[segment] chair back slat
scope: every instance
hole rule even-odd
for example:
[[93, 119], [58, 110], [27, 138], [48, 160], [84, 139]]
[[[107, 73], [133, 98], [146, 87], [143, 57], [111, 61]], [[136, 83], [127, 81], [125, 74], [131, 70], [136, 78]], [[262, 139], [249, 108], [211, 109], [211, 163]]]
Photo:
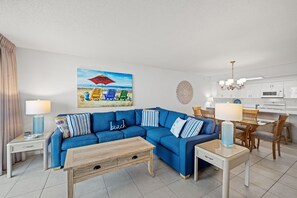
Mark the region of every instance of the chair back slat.
[[194, 117], [201, 117], [202, 116], [201, 111], [201, 106], [195, 106], [197, 107], [192, 107], [194, 115]]
[[274, 128], [274, 140], [277, 140], [281, 138], [282, 131], [285, 124], [287, 117], [288, 119], [288, 114], [283, 114], [285, 115], [280, 115], [277, 122], [275, 127]]
[[215, 111], [209, 110], [204, 110], [202, 109], [200, 110], [203, 118], [215, 119]]
[[257, 121], [257, 118], [259, 110], [257, 109], [243, 109], [243, 119], [246, 120], [250, 120]]

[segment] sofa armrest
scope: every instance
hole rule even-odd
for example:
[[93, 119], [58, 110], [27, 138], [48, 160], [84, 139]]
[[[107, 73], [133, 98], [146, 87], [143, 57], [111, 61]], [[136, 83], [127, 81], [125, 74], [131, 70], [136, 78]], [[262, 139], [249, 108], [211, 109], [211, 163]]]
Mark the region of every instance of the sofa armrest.
[[51, 164], [52, 168], [58, 167], [61, 166], [61, 148], [63, 137], [62, 139], [62, 134], [58, 128], [57, 128], [54, 132], [51, 137]]
[[210, 134], [203, 134], [188, 138], [181, 139], [180, 142], [180, 173], [186, 176], [193, 173], [194, 171], [194, 148], [196, 144], [198, 144], [209, 141], [214, 139], [218, 139], [219, 138], [219, 134], [217, 131], [216, 133]]

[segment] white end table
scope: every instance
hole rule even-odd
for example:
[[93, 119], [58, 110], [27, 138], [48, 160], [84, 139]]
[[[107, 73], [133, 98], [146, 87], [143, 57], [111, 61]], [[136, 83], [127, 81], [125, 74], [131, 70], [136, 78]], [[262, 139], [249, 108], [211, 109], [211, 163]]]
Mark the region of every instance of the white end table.
[[51, 136], [52, 132], [50, 133], [45, 133], [39, 137], [37, 138], [28, 139], [24, 139], [24, 138], [23, 134], [17, 137], [13, 140], [7, 144], [7, 178], [10, 178], [12, 174], [12, 167], [11, 154], [21, 152], [22, 154], [22, 160], [26, 160], [26, 151], [38, 150], [43, 149], [43, 156], [44, 170], [47, 170], [48, 166], [48, 141]]
[[194, 176], [194, 180], [197, 181], [198, 179], [198, 158], [199, 158], [223, 170], [223, 177], [222, 198], [228, 198], [229, 196], [230, 172], [230, 170], [239, 165], [245, 162], [245, 186], [249, 186], [249, 151], [247, 148], [234, 144], [233, 147], [228, 148], [222, 145], [221, 140], [212, 140], [195, 146], [195, 161]]

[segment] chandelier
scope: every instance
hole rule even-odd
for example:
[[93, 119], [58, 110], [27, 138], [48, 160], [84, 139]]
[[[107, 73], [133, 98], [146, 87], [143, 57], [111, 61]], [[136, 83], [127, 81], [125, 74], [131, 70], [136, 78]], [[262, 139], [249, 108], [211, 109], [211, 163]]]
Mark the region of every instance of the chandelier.
[[[231, 78], [226, 80], [225, 82], [225, 80], [221, 80], [220, 79], [219, 84], [221, 88], [221, 89], [234, 90], [235, 88], [238, 89], [244, 88], [244, 84], [246, 83], [247, 79], [245, 78], [241, 78], [237, 80], [234, 79], [234, 65], [235, 61], [231, 61], [230, 63], [232, 64], [232, 76]], [[236, 84], [235, 82], [236, 80]]]

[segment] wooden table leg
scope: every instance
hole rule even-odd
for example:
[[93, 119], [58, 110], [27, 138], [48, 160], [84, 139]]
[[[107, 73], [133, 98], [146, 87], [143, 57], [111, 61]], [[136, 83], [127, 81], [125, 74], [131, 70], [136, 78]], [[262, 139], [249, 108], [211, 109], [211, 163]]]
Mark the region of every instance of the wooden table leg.
[[71, 168], [69, 171], [68, 169], [67, 176], [67, 186], [68, 194], [68, 198], [73, 198], [74, 194], [73, 190], [74, 191], [73, 173], [73, 171]]
[[154, 176], [153, 163], [153, 151], [151, 151], [150, 154], [150, 160], [148, 162], [148, 170], [151, 176], [154, 177], [155, 175]]
[[12, 165], [11, 156], [10, 149], [10, 145], [7, 145], [7, 178], [11, 178], [12, 172]]

